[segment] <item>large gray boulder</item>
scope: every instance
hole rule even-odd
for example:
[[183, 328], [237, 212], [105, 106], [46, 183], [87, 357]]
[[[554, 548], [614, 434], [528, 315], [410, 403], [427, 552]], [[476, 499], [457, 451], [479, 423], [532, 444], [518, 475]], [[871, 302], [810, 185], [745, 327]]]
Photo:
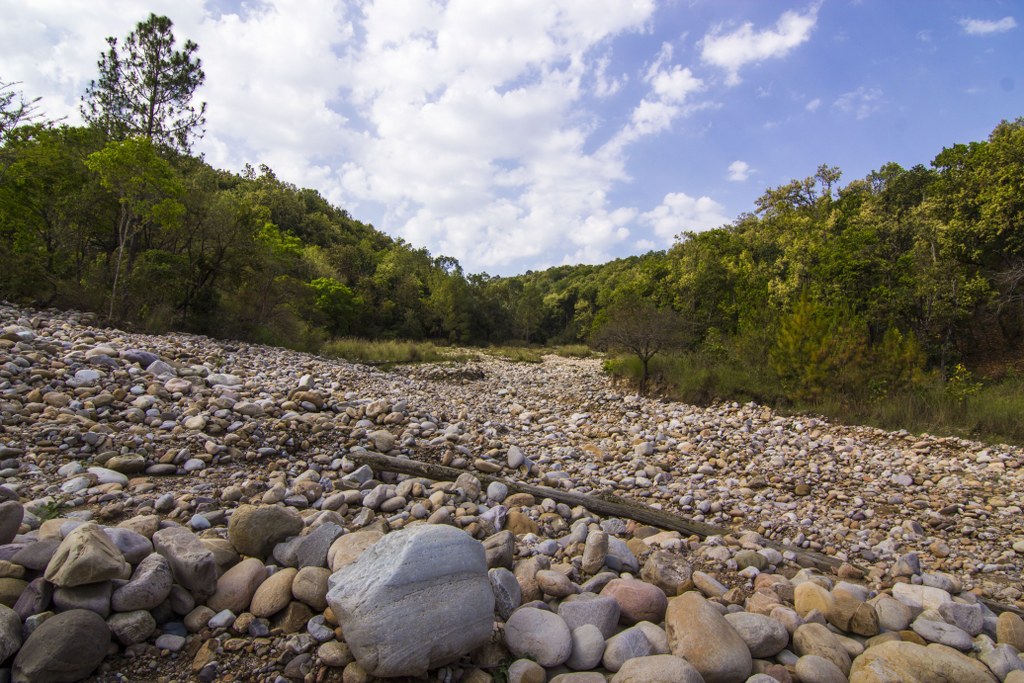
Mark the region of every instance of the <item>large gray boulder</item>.
[[85, 678], [99, 666], [105, 656], [111, 640], [111, 632], [104, 619], [95, 613], [87, 610], [76, 609], [57, 614], [44, 622], [33, 631], [15, 657], [11, 679], [13, 683], [68, 683]]
[[185, 527], [169, 527], [160, 530], [153, 535], [153, 541], [156, 552], [163, 556], [168, 562], [174, 579], [180, 585], [189, 590], [198, 601], [203, 601], [215, 592], [217, 577], [217, 570], [213, 552]]
[[494, 598], [488, 578], [483, 545], [461, 530], [445, 525], [421, 525], [387, 535], [363, 553], [355, 562], [344, 567], [330, 577], [327, 601], [342, 626], [352, 653], [365, 671], [376, 677], [417, 676], [455, 660], [489, 641], [493, 625]]

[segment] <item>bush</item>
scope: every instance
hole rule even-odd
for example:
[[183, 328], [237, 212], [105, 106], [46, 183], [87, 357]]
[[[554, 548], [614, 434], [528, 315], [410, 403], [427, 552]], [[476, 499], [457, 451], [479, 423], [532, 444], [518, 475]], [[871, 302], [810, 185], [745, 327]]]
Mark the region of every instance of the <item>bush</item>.
[[464, 360], [465, 356], [449, 353], [430, 343], [422, 342], [385, 340], [381, 341], [374, 341], [355, 338], [344, 338], [330, 341], [322, 346], [320, 353], [325, 356], [342, 358], [354, 362], [385, 364], [400, 363], [434, 362], [446, 360]]

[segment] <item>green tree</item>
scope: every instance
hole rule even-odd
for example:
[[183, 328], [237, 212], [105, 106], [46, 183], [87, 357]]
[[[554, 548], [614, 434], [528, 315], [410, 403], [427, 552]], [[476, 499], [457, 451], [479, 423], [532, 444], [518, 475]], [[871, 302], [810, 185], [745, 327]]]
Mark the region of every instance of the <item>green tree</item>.
[[87, 167], [99, 176], [102, 187], [111, 192], [116, 199], [119, 207], [116, 228], [117, 245], [108, 318], [113, 320], [119, 296], [118, 287], [126, 250], [139, 232], [148, 226], [170, 226], [180, 221], [185, 208], [178, 199], [181, 193], [181, 185], [169, 163], [158, 155], [151, 142], [145, 137], [133, 137], [122, 141], [109, 143], [101, 150], [90, 155], [85, 162]]
[[100, 128], [117, 140], [141, 135], [158, 145], [188, 151], [193, 137], [201, 137], [204, 131], [206, 103], [192, 104], [193, 95], [205, 78], [200, 59], [194, 56], [199, 47], [189, 39], [181, 50], [174, 50], [175, 38], [171, 30], [173, 25], [169, 18], [153, 14], [146, 20], [139, 23], [120, 48], [116, 37], [108, 37], [109, 50], [98, 61], [99, 79], [90, 82], [82, 99], [81, 112], [87, 122]]
[[658, 308], [649, 301], [622, 297], [604, 312], [593, 338], [596, 344], [610, 349], [629, 353], [637, 357], [641, 364], [640, 392], [645, 393], [650, 373], [649, 365], [652, 358], [660, 353], [679, 348], [685, 340], [683, 319], [673, 310], [668, 308]]

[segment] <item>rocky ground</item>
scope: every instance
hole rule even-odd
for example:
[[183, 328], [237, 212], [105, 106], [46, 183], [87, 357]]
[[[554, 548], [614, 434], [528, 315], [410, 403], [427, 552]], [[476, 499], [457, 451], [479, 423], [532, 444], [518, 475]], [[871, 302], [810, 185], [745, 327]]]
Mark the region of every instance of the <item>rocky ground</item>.
[[[754, 404], [703, 408], [639, 398], [611, 385], [596, 360], [547, 357], [542, 364], [515, 364], [485, 356], [471, 363], [402, 367], [390, 372], [278, 349], [180, 334], [148, 337], [100, 327], [91, 315], [0, 307], [0, 679], [128, 681], [302, 680], [362, 683], [376, 677], [426, 676], [437, 681], [590, 683], [642, 681], [1021, 680], [1024, 620], [998, 606], [1023, 607], [1020, 575], [1024, 545], [1022, 449], [831, 424], [821, 419], [783, 417]], [[481, 483], [479, 473], [585, 494], [607, 492], [733, 531], [709, 538], [690, 537]], [[464, 472], [451, 482], [374, 471], [358, 462], [365, 450], [446, 465]], [[843, 560], [832, 576], [801, 567], [800, 548]]]

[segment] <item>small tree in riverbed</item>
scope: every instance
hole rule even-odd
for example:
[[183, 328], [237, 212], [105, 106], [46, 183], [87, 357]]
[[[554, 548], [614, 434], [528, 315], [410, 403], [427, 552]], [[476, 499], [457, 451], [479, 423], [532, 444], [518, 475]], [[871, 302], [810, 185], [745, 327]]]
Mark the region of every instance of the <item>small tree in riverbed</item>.
[[684, 323], [680, 315], [672, 309], [657, 307], [647, 300], [627, 300], [623, 299], [614, 304], [605, 311], [593, 338], [596, 344], [610, 349], [629, 353], [637, 357], [641, 364], [640, 392], [645, 393], [650, 373], [649, 368], [651, 359], [659, 353], [679, 348], [684, 340]]

